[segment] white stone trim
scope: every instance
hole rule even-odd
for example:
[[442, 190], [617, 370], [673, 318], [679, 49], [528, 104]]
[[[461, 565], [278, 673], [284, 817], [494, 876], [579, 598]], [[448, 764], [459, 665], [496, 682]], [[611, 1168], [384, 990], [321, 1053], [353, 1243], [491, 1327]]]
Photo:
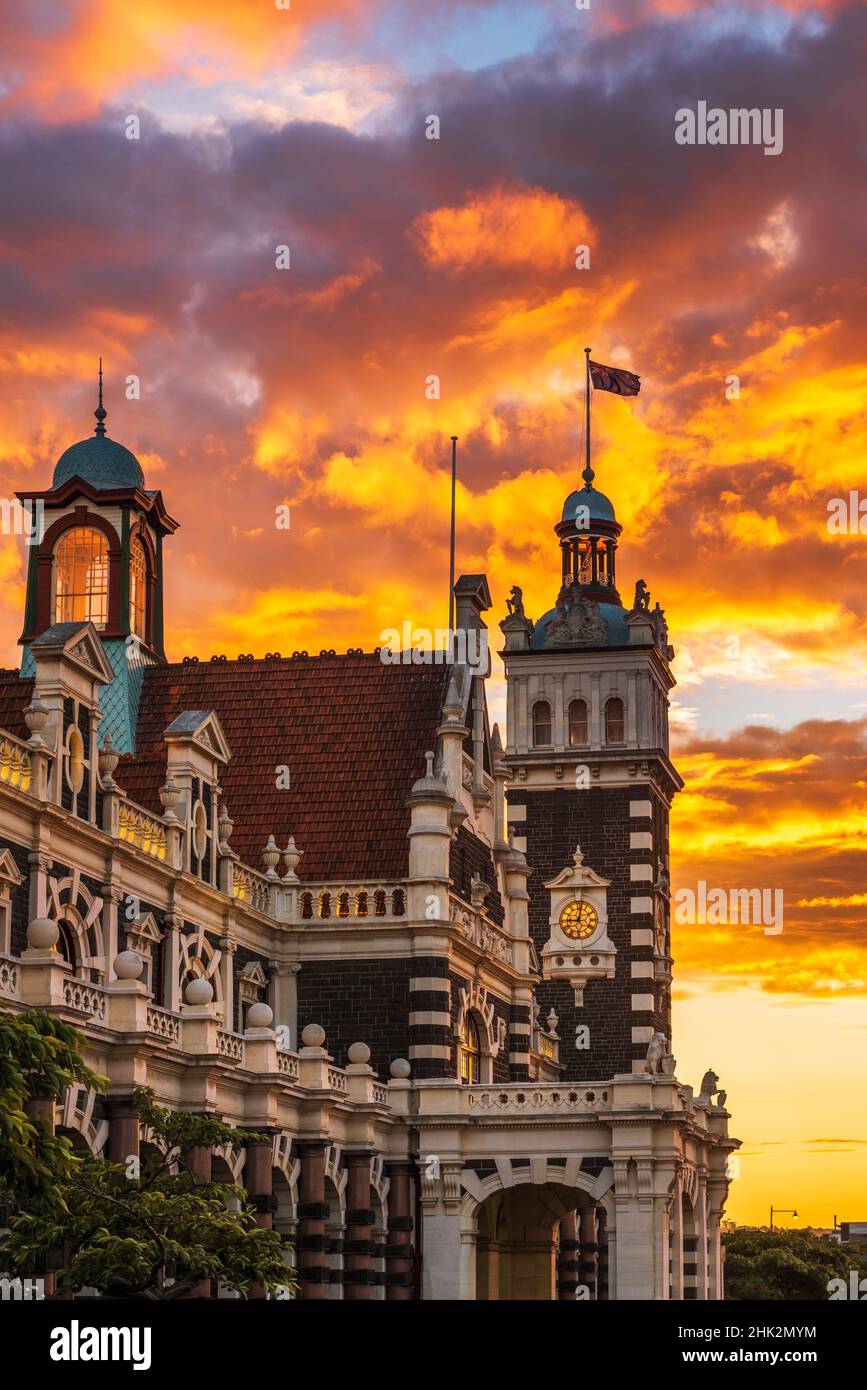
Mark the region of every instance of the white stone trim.
[[441, 991], [445, 993], [450, 993], [451, 983], [448, 978], [438, 977], [411, 977], [409, 981], [409, 992]]
[[639, 979], [654, 978], [654, 963], [651, 961], [632, 961], [630, 964], [630, 977], [633, 979]]
[[648, 1044], [651, 1040], [654, 1034], [654, 1029], [647, 1024], [631, 1028], [631, 1040], [633, 1044], [640, 1045]]
[[652, 928], [648, 927], [641, 928], [632, 928], [630, 934], [630, 942], [631, 946], [641, 947], [654, 946], [654, 932]]
[[433, 1025], [446, 1027], [450, 1026], [450, 1013], [431, 1010], [422, 1010], [409, 1013], [409, 1026]]
[[508, 804], [508, 822], [526, 821], [526, 814], [527, 810], [526, 805], [509, 803]]
[[514, 1022], [509, 1025], [509, 1032], [513, 1035], [522, 1035], [530, 1036], [532, 1029], [530, 1022]]
[[630, 842], [629, 846], [630, 850], [645, 850], [652, 851], [653, 847], [653, 837], [651, 832], [647, 831], [630, 832]]
[[646, 896], [640, 897], [632, 897], [630, 903], [630, 914], [649, 913], [653, 913], [653, 901], [651, 897]]
[[630, 881], [635, 882], [653, 882], [653, 867], [649, 864], [630, 864]]
[[452, 1048], [442, 1045], [424, 1044], [426, 1045], [411, 1045], [409, 1049], [409, 1059], [427, 1059], [448, 1060], [452, 1058]]
[[652, 814], [652, 808], [650, 800], [636, 800], [630, 801], [629, 810], [630, 817], [635, 818], [649, 818]]
[[653, 994], [633, 994], [631, 997], [631, 1008], [633, 1012], [639, 1011], [652, 1012], [655, 1006], [655, 1002]]
[[513, 848], [518, 851], [526, 854], [527, 846], [527, 841], [526, 836], [513, 836], [511, 842]]

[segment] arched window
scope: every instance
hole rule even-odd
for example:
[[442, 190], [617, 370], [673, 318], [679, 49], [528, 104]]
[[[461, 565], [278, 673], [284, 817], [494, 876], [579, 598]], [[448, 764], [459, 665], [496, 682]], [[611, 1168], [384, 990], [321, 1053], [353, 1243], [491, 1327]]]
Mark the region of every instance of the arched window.
[[92, 621], [97, 628], [106, 627], [108, 612], [108, 548], [106, 538], [96, 529], [85, 527], [75, 527], [63, 533], [56, 547], [54, 568], [55, 622], [77, 622]]
[[545, 701], [538, 701], [533, 708], [533, 742], [535, 746], [546, 746], [551, 744], [552, 740], [551, 710], [549, 704]]
[[320, 893], [319, 900], [319, 909], [318, 914], [320, 918], [331, 918], [331, 894], [325, 890]]
[[624, 707], [622, 699], [615, 697], [608, 700], [605, 711], [606, 743], [611, 744], [624, 743]]
[[337, 914], [339, 918], [345, 918], [349, 916], [350, 908], [350, 897], [348, 891], [342, 891], [338, 894], [337, 903]]
[[579, 746], [588, 744], [588, 712], [586, 700], [576, 699], [571, 702], [569, 708], [569, 741], [572, 746]]
[[56, 945], [56, 951], [69, 966], [74, 973], [77, 969], [77, 951], [74, 933], [68, 924], [60, 920], [58, 923], [59, 935]]
[[355, 903], [355, 913], [357, 917], [366, 917], [368, 914], [368, 898], [367, 891], [363, 889], [359, 889], [356, 894]]
[[396, 916], [400, 916], [404, 915], [405, 909], [405, 896], [403, 890], [398, 888], [394, 890], [392, 897], [392, 915]]
[[474, 1016], [468, 1011], [465, 1016], [460, 1037], [460, 1080], [462, 1084], [473, 1085], [478, 1084], [480, 1080], [481, 1047], [478, 1027]]
[[309, 891], [301, 894], [301, 898], [302, 918], [308, 919], [313, 917], [313, 895]]
[[147, 576], [145, 551], [140, 537], [134, 536], [130, 548], [130, 608], [129, 619], [131, 632], [141, 638], [145, 639]]
[[374, 916], [382, 916], [386, 915], [386, 895], [384, 891], [380, 889], [375, 891], [374, 898]]

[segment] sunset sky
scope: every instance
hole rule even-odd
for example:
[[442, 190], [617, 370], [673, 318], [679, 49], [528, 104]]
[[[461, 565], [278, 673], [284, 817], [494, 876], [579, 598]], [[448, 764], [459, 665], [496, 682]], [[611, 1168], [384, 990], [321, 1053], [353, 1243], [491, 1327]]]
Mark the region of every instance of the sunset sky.
[[[293, 0], [287, 10], [265, 0], [29, 0], [0, 13], [0, 492], [47, 485], [62, 449], [92, 431], [97, 356], [105, 358], [108, 434], [131, 447], [181, 526], [166, 555], [169, 656], [376, 646], [385, 627], [447, 625], [449, 434], [459, 434], [458, 571], [488, 573], [494, 634], [513, 583], [534, 619], [553, 605], [560, 575], [553, 525], [580, 469], [583, 351], [642, 375], [637, 400], [596, 394], [594, 466], [624, 528], [617, 575], [626, 600], [640, 575], [665, 609], [675, 650], [674, 758], [687, 784], [673, 811], [673, 885], [783, 889], [784, 931], [737, 925], [675, 927], [677, 1074], [697, 1088], [708, 1066], [718, 1071], [743, 1146], [728, 1215], [766, 1223], [769, 1204], [799, 1208], [798, 1224], [867, 1219], [867, 876], [867, 535], [829, 533], [828, 502], [867, 488], [867, 298], [864, 281], [867, 18], [860, 3], [701, 3], [697, 0], [478, 0]], [[677, 145], [674, 112], [698, 103], [784, 110], [784, 150]], [[17, 666], [23, 601], [24, 548], [0, 537], [0, 662]], [[490, 690], [494, 717], [503, 717], [500, 664]], [[291, 529], [274, 526], [279, 504], [291, 505]], [[575, 268], [575, 246], [590, 246], [590, 269]], [[276, 269], [276, 247], [290, 247], [291, 269]], [[128, 376], [140, 378], [141, 400], [125, 399]], [[430, 376], [440, 377], [440, 400], [425, 395]]]

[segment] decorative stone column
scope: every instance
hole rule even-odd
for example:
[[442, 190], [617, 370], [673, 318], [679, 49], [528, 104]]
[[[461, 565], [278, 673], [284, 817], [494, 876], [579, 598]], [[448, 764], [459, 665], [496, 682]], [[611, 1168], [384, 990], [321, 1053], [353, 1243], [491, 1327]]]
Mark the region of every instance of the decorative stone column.
[[133, 1105], [131, 1094], [124, 1096], [109, 1096], [106, 1101], [109, 1121], [108, 1157], [111, 1162], [126, 1164], [130, 1158], [138, 1158], [140, 1154], [140, 1125], [139, 1116]]
[[386, 1261], [386, 1300], [391, 1301], [408, 1301], [414, 1297], [414, 1268], [412, 1194], [413, 1165], [410, 1160], [386, 1163], [386, 1170], [389, 1180]]
[[598, 1253], [597, 1266], [597, 1301], [609, 1301], [609, 1246], [607, 1224], [607, 1213], [602, 1206], [596, 1208]]
[[[245, 1180], [248, 1196], [256, 1211], [256, 1225], [264, 1229], [273, 1229], [273, 1140], [263, 1142], [248, 1141], [246, 1147]], [[251, 1283], [247, 1296], [252, 1299], [264, 1299], [266, 1295], [264, 1287], [258, 1283]]]
[[708, 1298], [712, 1300], [720, 1300], [724, 1298], [722, 1267], [722, 1255], [720, 1233], [720, 1226], [728, 1189], [728, 1180], [710, 1177], [708, 1181], [707, 1188], [708, 1216]]
[[684, 1235], [682, 1181], [679, 1175], [674, 1187], [670, 1228], [671, 1268], [671, 1283], [670, 1298], [675, 1301], [684, 1301]]
[[299, 1230], [297, 1242], [297, 1263], [300, 1299], [325, 1299], [327, 1295], [328, 1272], [326, 1266], [326, 1223], [328, 1208], [325, 1198], [325, 1156], [326, 1144], [324, 1140], [303, 1140], [297, 1142], [296, 1147], [301, 1163], [299, 1205]]
[[558, 1266], [558, 1300], [563, 1301], [575, 1301], [578, 1278], [578, 1258], [579, 1242], [577, 1238], [577, 1221], [575, 1212], [569, 1212], [560, 1220], [560, 1232]]
[[579, 1282], [589, 1290], [589, 1300], [596, 1300], [597, 1268], [597, 1248], [595, 1207], [580, 1211], [579, 1221], [580, 1237]]
[[[185, 1166], [195, 1179], [198, 1184], [209, 1184], [212, 1179], [212, 1154], [210, 1149], [200, 1146], [196, 1146], [188, 1151], [185, 1157]], [[210, 1298], [212, 1294], [212, 1280], [204, 1279], [194, 1286], [189, 1296], [193, 1298]]]
[[344, 1162], [348, 1172], [346, 1199], [347, 1203], [344, 1245], [344, 1299], [348, 1301], [367, 1300], [371, 1295], [371, 1253], [370, 1232], [376, 1215], [370, 1205], [370, 1169], [371, 1155], [369, 1151], [344, 1152]]

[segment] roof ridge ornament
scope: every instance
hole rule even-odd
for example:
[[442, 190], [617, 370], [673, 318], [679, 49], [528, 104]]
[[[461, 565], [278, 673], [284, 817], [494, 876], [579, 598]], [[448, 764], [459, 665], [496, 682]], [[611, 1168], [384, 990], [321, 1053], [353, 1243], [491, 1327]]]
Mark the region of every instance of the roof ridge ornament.
[[103, 402], [103, 376], [102, 359], [100, 355], [99, 361], [98, 386], [98, 406], [94, 412], [97, 422], [94, 432], [98, 437], [105, 437], [106, 431], [104, 422], [107, 416], [107, 412], [104, 407]]

